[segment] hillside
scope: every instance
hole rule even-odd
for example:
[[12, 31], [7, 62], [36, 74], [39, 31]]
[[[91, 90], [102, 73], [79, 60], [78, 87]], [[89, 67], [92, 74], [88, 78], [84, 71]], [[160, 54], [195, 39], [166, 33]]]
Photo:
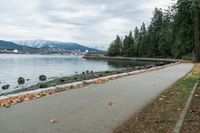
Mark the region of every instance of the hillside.
[[85, 52], [86, 50], [90, 52], [101, 51], [93, 48], [90, 48], [77, 43], [69, 42], [62, 42], [56, 41], [40, 40], [24, 40], [22, 41], [15, 41], [15, 43], [19, 44], [17, 45], [27, 46], [35, 48], [38, 48], [53, 51], [51, 50], [56, 51], [56, 50], [63, 51], [78, 51]]
[[8, 50], [12, 51], [16, 49], [20, 52], [25, 53], [36, 53], [39, 49], [38, 48], [34, 48], [26, 46], [22, 46], [12, 42], [8, 41], [6, 41], [0, 40], [0, 48], [1, 52], [3, 50]]

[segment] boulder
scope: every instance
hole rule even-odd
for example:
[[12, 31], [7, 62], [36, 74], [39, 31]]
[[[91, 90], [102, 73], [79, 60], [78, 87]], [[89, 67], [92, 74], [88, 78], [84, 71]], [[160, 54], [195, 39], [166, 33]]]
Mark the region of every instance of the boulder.
[[46, 81], [47, 77], [44, 75], [40, 75], [39, 78], [40, 81]]
[[3, 86], [2, 85], [2, 90], [6, 90], [9, 89], [10, 85], [8, 84]]
[[20, 85], [25, 83], [25, 79], [23, 77], [19, 77], [17, 82], [19, 83], [17, 84], [21, 84]]
[[65, 79], [60, 79], [61, 84], [62, 83], [65, 82]]

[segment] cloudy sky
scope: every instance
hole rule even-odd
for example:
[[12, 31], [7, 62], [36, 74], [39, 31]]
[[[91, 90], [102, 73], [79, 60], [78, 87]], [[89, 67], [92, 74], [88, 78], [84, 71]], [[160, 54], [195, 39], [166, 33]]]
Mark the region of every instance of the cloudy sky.
[[71, 42], [75, 42], [92, 46], [96, 45], [101, 46], [107, 47], [111, 41], [115, 38], [116, 34], [122, 36], [127, 33], [136, 26], [140, 26], [143, 21], [148, 24], [152, 15], [152, 12], [155, 7], [160, 7], [165, 8], [172, 3], [171, 0], [0, 0], [0, 39], [9, 40], [20, 40], [41, 39], [63, 41]]

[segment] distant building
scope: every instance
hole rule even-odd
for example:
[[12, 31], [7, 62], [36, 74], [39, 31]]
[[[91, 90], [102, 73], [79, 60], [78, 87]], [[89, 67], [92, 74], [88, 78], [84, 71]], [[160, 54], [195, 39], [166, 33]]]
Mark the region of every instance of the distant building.
[[16, 48], [14, 51], [13, 49], [13, 53], [19, 53], [19, 52]]

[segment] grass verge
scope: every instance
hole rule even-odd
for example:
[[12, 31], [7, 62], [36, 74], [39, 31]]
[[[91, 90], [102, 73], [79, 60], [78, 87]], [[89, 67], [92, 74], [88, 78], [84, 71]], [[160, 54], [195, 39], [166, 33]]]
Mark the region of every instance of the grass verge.
[[182, 125], [181, 133], [200, 133], [200, 87], [198, 87], [195, 93], [190, 106], [188, 110], [187, 114], [184, 120], [183, 127]]
[[177, 122], [187, 100], [190, 94], [193, 87], [200, 76], [200, 64], [195, 64], [195, 65], [192, 71], [187, 75], [183, 78], [178, 81], [168, 89], [162, 93], [159, 97], [146, 106], [139, 112], [132, 117], [126, 122], [121, 126], [114, 130], [114, 133], [163, 133], [172, 132]]

